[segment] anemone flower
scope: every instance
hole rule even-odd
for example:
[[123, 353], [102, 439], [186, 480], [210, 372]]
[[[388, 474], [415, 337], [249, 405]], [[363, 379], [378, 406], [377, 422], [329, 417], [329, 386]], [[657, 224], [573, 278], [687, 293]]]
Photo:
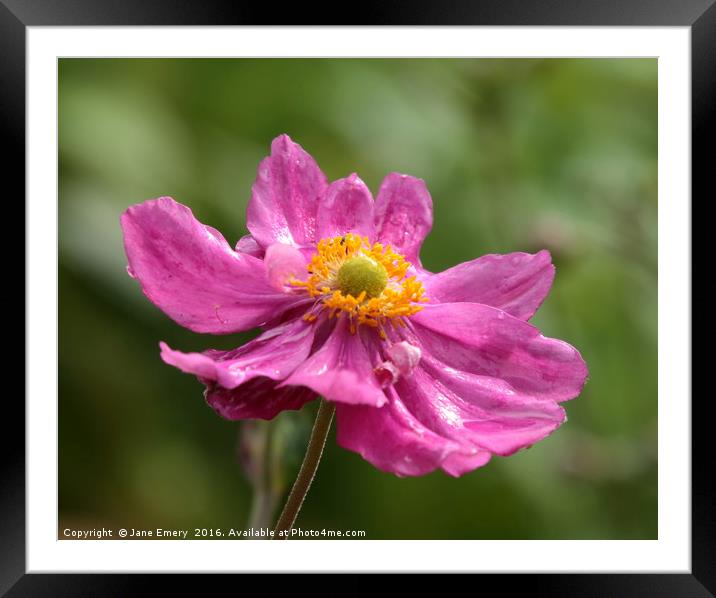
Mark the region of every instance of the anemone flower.
[[566, 342], [546, 337], [528, 321], [548, 294], [555, 272], [549, 252], [486, 255], [435, 274], [423, 268], [419, 249], [433, 224], [432, 200], [423, 180], [392, 172], [383, 181], [375, 199], [357, 174], [329, 183], [313, 158], [285, 134], [272, 141], [271, 154], [261, 162], [247, 209], [247, 234], [232, 248], [217, 230], [196, 220], [189, 208], [166, 196], [132, 206], [121, 217], [129, 274], [138, 280], [146, 297], [177, 323], [198, 333], [229, 334], [260, 327], [264, 333], [241, 347], [228, 351], [180, 352], [160, 343], [162, 360], [201, 380], [208, 404], [225, 419], [272, 418], [284, 410], [295, 409], [320, 396], [324, 398], [313, 435], [324, 435], [314, 446], [316, 465], [336, 406], [338, 445], [356, 452], [379, 469], [402, 476], [420, 476], [438, 468], [455, 477], [485, 465], [493, 455], [507, 456], [548, 436], [567, 419], [561, 403], [579, 395], [588, 371], [578, 351]]

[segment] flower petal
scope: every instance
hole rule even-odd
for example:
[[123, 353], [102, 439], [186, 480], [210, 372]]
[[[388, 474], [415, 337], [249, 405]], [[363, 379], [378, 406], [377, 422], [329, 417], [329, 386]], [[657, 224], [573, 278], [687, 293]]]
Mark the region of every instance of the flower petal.
[[463, 302], [480, 303], [501, 309], [520, 319], [527, 320], [534, 314], [549, 292], [554, 278], [555, 271], [549, 251], [544, 250], [534, 254], [520, 252], [502, 255], [486, 255], [471, 261], [463, 263], [437, 274], [424, 274], [421, 278], [427, 296], [432, 303]]
[[420, 361], [421, 353], [420, 348], [405, 341], [400, 341], [385, 347], [384, 352], [386, 359], [373, 369], [382, 388], [395, 383], [400, 377], [409, 375], [414, 369]]
[[320, 349], [294, 371], [283, 384], [309, 387], [330, 401], [352, 404], [365, 404], [373, 406], [381, 406], [387, 401], [379, 381], [373, 371], [373, 362], [364, 343], [363, 332], [353, 335], [349, 330], [348, 323], [345, 318], [340, 318], [330, 335]]
[[446, 366], [428, 355], [411, 376], [401, 378], [395, 385], [395, 389], [412, 415], [434, 433], [463, 445], [475, 447], [500, 455], [509, 455], [522, 448], [530, 446], [553, 432], [566, 418], [564, 409], [554, 402], [542, 400], [519, 394], [503, 381], [455, 370]]
[[476, 453], [467, 455], [457, 452], [448, 455], [442, 463], [441, 467], [445, 472], [454, 477], [459, 477], [487, 464], [492, 456], [490, 452], [478, 450]]
[[581, 391], [587, 376], [587, 367], [577, 350], [566, 342], [542, 336], [537, 328], [496, 308], [474, 303], [445, 303], [426, 306], [409, 320], [416, 339], [407, 329], [403, 333], [410, 342], [422, 342], [424, 358], [426, 351], [453, 369], [503, 380], [519, 393], [539, 399], [559, 402], [575, 398]]
[[267, 377], [256, 377], [234, 389], [226, 389], [212, 382], [208, 383], [204, 394], [207, 402], [221, 417], [230, 420], [257, 419], [271, 419], [284, 410], [298, 410], [306, 403], [316, 398], [316, 393], [309, 389], [295, 386], [279, 387], [279, 383]]
[[407, 260], [419, 267], [419, 252], [425, 237], [432, 228], [433, 216], [432, 200], [423, 180], [397, 173], [391, 173], [383, 180], [375, 202], [375, 217], [376, 239], [390, 245], [398, 252], [403, 254]]
[[185, 353], [170, 349], [166, 343], [160, 343], [162, 359], [167, 363], [174, 366], [187, 373], [192, 373], [204, 380], [216, 382], [225, 389], [233, 389], [255, 377], [262, 376], [277, 380], [284, 380], [308, 357], [313, 343], [315, 327], [299, 318], [267, 331], [255, 339], [236, 349], [228, 351], [208, 350], [202, 353]]
[[264, 250], [251, 235], [245, 235], [240, 238], [235, 247], [235, 251], [239, 253], [245, 253], [258, 258], [264, 258]]
[[422, 352], [418, 346], [413, 345], [406, 341], [402, 341], [389, 345], [385, 350], [386, 357], [394, 364], [400, 374], [404, 376], [410, 375], [420, 361]]
[[466, 447], [431, 431], [412, 415], [394, 389], [390, 387], [386, 391], [390, 401], [381, 408], [359, 405], [337, 404], [337, 442], [342, 447], [356, 452], [377, 468], [401, 476], [421, 476], [442, 467], [451, 475], [459, 475], [465, 471], [465, 461], [468, 460], [473, 469], [488, 462], [491, 456], [489, 452], [473, 447]]
[[252, 195], [247, 208], [247, 227], [256, 241], [265, 248], [276, 242], [302, 247], [315, 244], [316, 212], [319, 198], [324, 192], [327, 185], [326, 178], [312, 157], [286, 135], [282, 135], [273, 140], [271, 147], [271, 154], [260, 163], [256, 180], [252, 188]]
[[307, 261], [303, 253], [294, 247], [280, 243], [274, 243], [267, 248], [264, 260], [266, 267], [268, 279], [271, 285], [278, 290], [284, 292], [287, 284], [292, 278], [303, 279], [307, 276], [307, 271], [306, 267]]
[[167, 196], [130, 207], [121, 217], [125, 247], [131, 275], [139, 280], [146, 296], [176, 322], [196, 332], [222, 334], [237, 332], [255, 327], [275, 317], [306, 300], [300, 296], [279, 293], [268, 284], [264, 262], [247, 254], [233, 251], [219, 232], [195, 219], [190, 209]]
[[[514, 341], [508, 348], [502, 340], [497, 345], [503, 352], [499, 355], [483, 340], [497, 335], [486, 332], [484, 325], [493, 315], [497, 321], [512, 320], [521, 331], [510, 335], [534, 348], [538, 331], [528, 324], [492, 308], [476, 304], [457, 304], [477, 307], [473, 311], [457, 308], [450, 321], [459, 330], [467, 329], [467, 321], [474, 322], [482, 345], [466, 347], [462, 338], [446, 340], [438, 335], [447, 325], [444, 319], [437, 318], [443, 306], [428, 308], [427, 326], [420, 325], [416, 315], [409, 319], [415, 331], [400, 329], [412, 344], [423, 341], [421, 361], [410, 372], [395, 379], [393, 385], [385, 390], [390, 402], [381, 408], [338, 406], [338, 442], [345, 448], [356, 451], [378, 468], [402, 475], [422, 475], [439, 467], [450, 475], [459, 476], [487, 463], [491, 454], [508, 455], [537, 442], [552, 433], [566, 418], [563, 408], [542, 394], [535, 396], [518, 391], [508, 382], [497, 376], [460, 370], [443, 363], [431, 353], [455, 358], [456, 363], [483, 366], [501, 360], [509, 360], [512, 352], [519, 354], [523, 347]], [[481, 358], [469, 354], [484, 352]]]
[[335, 181], [329, 187], [319, 202], [319, 206], [317, 214], [317, 240], [353, 233], [373, 239], [374, 233], [373, 197], [365, 184], [356, 174], [351, 174], [349, 177]]

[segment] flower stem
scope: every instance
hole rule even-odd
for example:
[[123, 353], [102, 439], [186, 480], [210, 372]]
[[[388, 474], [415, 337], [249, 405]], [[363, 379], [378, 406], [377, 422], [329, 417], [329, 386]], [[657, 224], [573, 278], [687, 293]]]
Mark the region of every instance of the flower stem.
[[288, 539], [288, 531], [292, 529], [316, 473], [331, 425], [335, 409], [334, 405], [322, 398], [320, 403], [307, 448], [300, 470], [288, 497], [287, 501], [275, 527], [273, 539]]

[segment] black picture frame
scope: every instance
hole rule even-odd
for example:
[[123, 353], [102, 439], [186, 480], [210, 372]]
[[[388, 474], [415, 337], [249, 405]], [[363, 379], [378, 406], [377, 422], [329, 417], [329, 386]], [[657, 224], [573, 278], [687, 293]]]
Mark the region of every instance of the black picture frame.
[[[353, 15], [358, 22], [345, 23], [337, 10], [318, 5], [292, 5], [278, 11], [272, 6], [255, 3], [173, 0], [124, 0], [120, 3], [98, 0], [0, 0], [0, 122], [3, 144], [8, 150], [3, 158], [4, 188], [11, 198], [25, 197], [25, 42], [27, 26], [214, 25], [347, 24], [358, 25], [442, 25], [687, 26], [691, 27], [692, 87], [692, 195], [706, 195], [706, 183], [713, 150], [708, 147], [716, 102], [716, 0], [622, 0], [618, 3], [601, 0], [509, 0], [436, 2], [429, 0], [364, 1]], [[556, 596], [712, 596], [716, 593], [716, 497], [709, 478], [715, 448], [708, 431], [708, 393], [692, 401], [692, 574], [552, 574], [499, 576], [500, 592], [529, 588], [533, 594]], [[25, 574], [25, 455], [23, 402], [9, 394], [5, 396], [0, 524], [0, 592], [8, 596], [132, 596], [152, 581], [152, 575]], [[206, 579], [186, 578], [171, 580], [162, 575], [162, 589], [167, 592], [175, 582], [186, 592], [194, 588], [206, 590]], [[357, 580], [354, 589], [367, 588], [366, 581]], [[13, 439], [11, 429], [18, 433]]]

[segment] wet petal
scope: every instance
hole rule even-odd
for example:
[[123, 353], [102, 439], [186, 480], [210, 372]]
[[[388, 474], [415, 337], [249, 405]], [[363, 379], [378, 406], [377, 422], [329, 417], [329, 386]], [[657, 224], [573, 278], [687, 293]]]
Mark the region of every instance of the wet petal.
[[376, 376], [373, 371], [374, 364], [366, 348], [361, 334], [351, 334], [346, 318], [340, 318], [332, 332], [321, 348], [317, 351], [286, 380], [284, 384], [309, 387], [322, 396], [331, 401], [353, 404], [383, 405], [386, 401], [386, 397]]
[[557, 403], [538, 399], [520, 394], [503, 381], [454, 370], [427, 355], [410, 377], [403, 377], [394, 388], [413, 416], [434, 433], [463, 445], [471, 446], [500, 455], [509, 455], [520, 449], [530, 446], [550, 434], [566, 420], [565, 412]]
[[387, 388], [388, 403], [381, 408], [359, 405], [337, 404], [337, 442], [342, 447], [356, 452], [377, 468], [401, 476], [421, 476], [442, 467], [451, 475], [459, 475], [464, 472], [466, 460], [474, 468], [487, 463], [491, 456], [489, 452], [468, 446], [463, 446], [430, 430], [410, 413], [394, 388]]
[[519, 393], [539, 399], [561, 402], [576, 397], [581, 391], [587, 376], [587, 368], [578, 351], [566, 342], [545, 337], [533, 326], [500, 310], [485, 305], [472, 303], [446, 303], [434, 305], [426, 304], [423, 310], [409, 318], [414, 337], [409, 330], [404, 331], [409, 341], [419, 343], [435, 357], [453, 369], [502, 380]]
[[526, 320], [531, 317], [542, 303], [550, 289], [554, 278], [555, 270], [548, 251], [544, 250], [535, 254], [521, 253], [514, 253], [502, 255], [486, 255], [471, 261], [463, 263], [437, 274], [424, 274], [420, 278], [424, 286], [426, 295], [432, 303], [442, 303], [463, 302], [480, 303], [501, 309], [520, 319]]
[[256, 241], [265, 248], [276, 242], [299, 247], [306, 247], [316, 243], [316, 214], [319, 197], [323, 194], [327, 186], [325, 175], [321, 171], [315, 161], [300, 145], [293, 142], [288, 135], [282, 135], [273, 140], [271, 147], [271, 154], [260, 163], [256, 180], [252, 188], [252, 195], [247, 208], [247, 227]]
[[373, 197], [365, 184], [355, 173], [346, 178], [335, 181], [329, 187], [320, 201], [317, 216], [317, 239], [329, 238], [350, 233], [366, 236], [372, 239], [374, 235]]
[[225, 389], [233, 389], [253, 378], [261, 376], [277, 380], [284, 380], [308, 357], [313, 343], [315, 327], [300, 319], [282, 325], [267, 331], [255, 339], [236, 349], [227, 351], [209, 350], [202, 353], [186, 353], [170, 349], [164, 342], [160, 343], [162, 359], [167, 363], [174, 366], [187, 373], [194, 374], [203, 380], [215, 382]]
[[390, 173], [382, 183], [375, 204], [375, 218], [376, 240], [389, 244], [398, 252], [404, 255], [409, 262], [419, 266], [419, 251], [426, 236], [432, 228], [433, 217], [432, 200], [423, 180], [397, 173]]
[[257, 326], [306, 301], [299, 296], [279, 293], [269, 285], [263, 261], [248, 254], [234, 252], [220, 233], [195, 219], [190, 209], [167, 196], [130, 207], [121, 217], [125, 248], [132, 276], [138, 279], [146, 296], [176, 322], [196, 332], [222, 334], [243, 331]]

